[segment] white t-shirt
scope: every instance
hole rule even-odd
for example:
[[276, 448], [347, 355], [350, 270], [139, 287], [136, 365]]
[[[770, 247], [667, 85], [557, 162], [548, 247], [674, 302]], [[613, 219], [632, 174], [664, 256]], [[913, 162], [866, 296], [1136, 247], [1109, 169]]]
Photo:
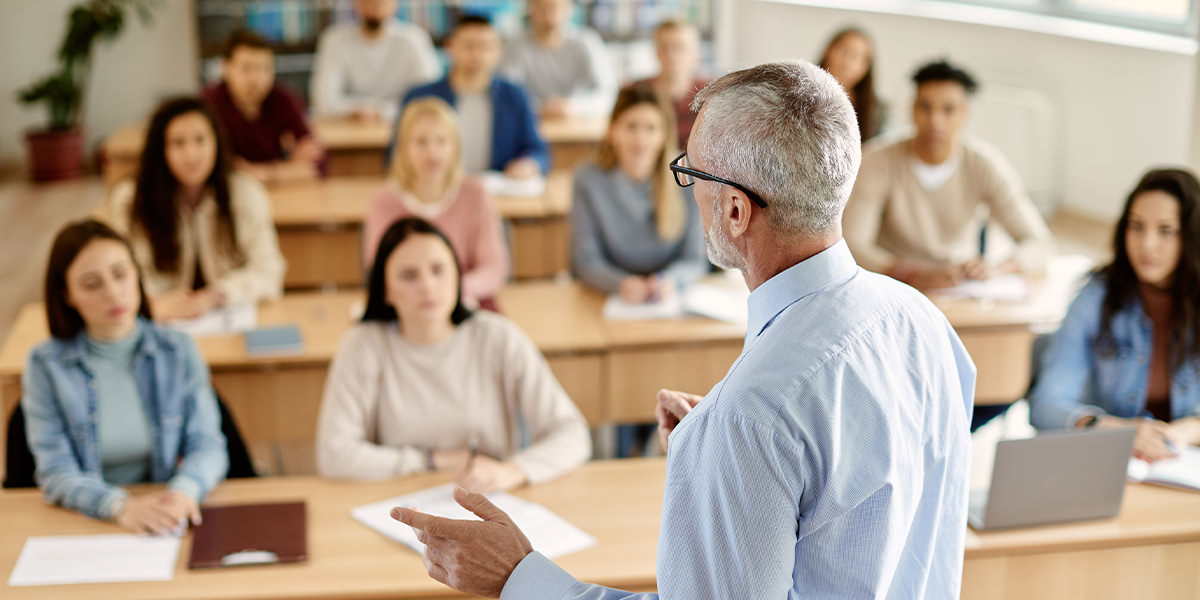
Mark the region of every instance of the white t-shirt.
[[490, 170], [492, 147], [493, 119], [493, 107], [490, 95], [486, 92], [464, 94], [460, 93], [456, 94], [456, 106], [460, 123], [459, 131], [462, 150], [462, 159], [465, 170], [471, 173], [478, 173]]
[[938, 190], [947, 182], [957, 169], [959, 164], [959, 156], [957, 152], [952, 158], [940, 164], [930, 165], [913, 156], [910, 162], [914, 175], [923, 189], [930, 192]]
[[376, 39], [366, 39], [358, 22], [342, 23], [330, 27], [319, 37], [310, 92], [314, 112], [321, 116], [344, 116], [358, 109], [373, 109], [386, 119], [394, 120], [402, 97], [410, 88], [435, 80], [441, 70], [428, 33], [416, 26], [392, 21], [385, 25], [382, 34]]

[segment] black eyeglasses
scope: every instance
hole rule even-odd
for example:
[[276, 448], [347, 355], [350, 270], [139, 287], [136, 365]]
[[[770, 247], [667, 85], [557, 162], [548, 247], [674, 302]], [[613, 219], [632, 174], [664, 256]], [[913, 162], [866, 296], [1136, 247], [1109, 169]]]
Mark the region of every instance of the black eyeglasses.
[[702, 179], [731, 186], [743, 192], [759, 207], [766, 208], [767, 204], [758, 194], [737, 183], [692, 168], [688, 165], [686, 151], [677, 157], [670, 163], [669, 168], [672, 172], [677, 184], [681, 187], [688, 187], [694, 185], [696, 179]]

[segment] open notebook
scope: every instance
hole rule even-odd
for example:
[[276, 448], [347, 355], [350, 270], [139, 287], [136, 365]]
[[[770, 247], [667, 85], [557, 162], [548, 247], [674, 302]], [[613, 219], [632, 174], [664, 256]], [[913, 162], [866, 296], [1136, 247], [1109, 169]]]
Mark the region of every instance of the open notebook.
[[1191, 446], [1186, 448], [1175, 458], [1149, 463], [1136, 459], [1130, 461], [1128, 472], [1128, 478], [1135, 481], [1196, 491], [1200, 491], [1200, 447]]

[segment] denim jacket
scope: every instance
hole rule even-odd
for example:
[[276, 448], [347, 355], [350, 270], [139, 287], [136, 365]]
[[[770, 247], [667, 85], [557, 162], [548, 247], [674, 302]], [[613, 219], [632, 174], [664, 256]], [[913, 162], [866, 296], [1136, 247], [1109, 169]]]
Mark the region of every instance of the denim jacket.
[[[1112, 316], [1112, 343], [1097, 343], [1103, 303], [1106, 292], [1103, 276], [1094, 276], [1073, 301], [1058, 331], [1054, 335], [1041, 358], [1039, 376], [1029, 396], [1032, 425], [1041, 430], [1071, 428], [1084, 416], [1091, 415], [1130, 418], [1151, 416], [1145, 408], [1147, 385], [1152, 349], [1152, 324], [1139, 299]], [[1200, 415], [1200, 359], [1190, 357], [1172, 371], [1170, 391], [1172, 419]]]
[[[84, 332], [69, 340], [50, 339], [31, 350], [23, 375], [21, 404], [25, 414], [28, 441], [36, 463], [36, 479], [47, 501], [97, 518], [113, 519], [116, 506], [129, 495], [126, 490], [103, 481], [97, 430], [97, 401], [92, 372], [87, 363]], [[170, 489], [182, 491], [200, 502], [224, 476], [229, 465], [225, 439], [221, 432], [219, 410], [210, 384], [208, 368], [188, 335], [164, 329], [143, 320], [134, 361], [135, 377], [146, 415], [151, 426], [152, 441], [149, 476], [151, 482], [167, 482]]]

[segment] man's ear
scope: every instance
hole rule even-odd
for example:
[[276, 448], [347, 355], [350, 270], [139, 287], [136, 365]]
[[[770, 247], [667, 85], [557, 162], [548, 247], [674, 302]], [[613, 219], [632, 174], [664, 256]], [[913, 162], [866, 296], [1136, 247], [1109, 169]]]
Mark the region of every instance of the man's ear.
[[729, 204], [722, 218], [729, 222], [728, 230], [731, 238], [737, 238], [741, 236], [748, 230], [751, 216], [755, 207], [744, 193], [728, 185], [724, 201]]

